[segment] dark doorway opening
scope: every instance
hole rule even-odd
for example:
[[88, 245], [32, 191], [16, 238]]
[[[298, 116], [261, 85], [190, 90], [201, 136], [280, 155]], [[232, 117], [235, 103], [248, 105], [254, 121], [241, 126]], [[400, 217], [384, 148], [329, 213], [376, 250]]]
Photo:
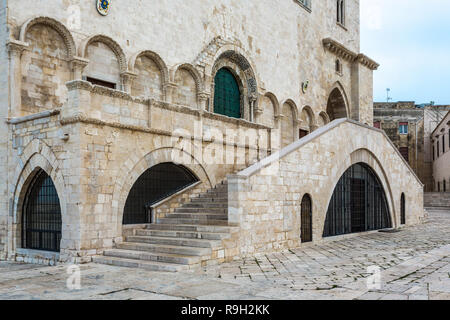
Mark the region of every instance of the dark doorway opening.
[[138, 179], [133, 186], [126, 201], [123, 218], [123, 224], [143, 224], [152, 222], [149, 214], [148, 207], [176, 193], [197, 182], [198, 178], [192, 173], [186, 167], [172, 163], [161, 163], [145, 171]]
[[358, 163], [349, 168], [340, 179], [335, 189], [328, 208], [323, 237], [327, 237], [390, 228], [392, 225], [385, 193], [379, 179], [373, 171], [368, 165], [362, 163]]
[[301, 239], [302, 243], [310, 242], [313, 240], [312, 237], [312, 203], [311, 198], [309, 195], [305, 195], [302, 200], [301, 207]]
[[29, 249], [57, 252], [61, 251], [60, 250], [61, 233], [62, 225], [60, 201], [56, 189], [52, 180], [44, 170], [39, 170], [31, 183], [27, 192], [23, 208], [22, 239], [22, 247]]

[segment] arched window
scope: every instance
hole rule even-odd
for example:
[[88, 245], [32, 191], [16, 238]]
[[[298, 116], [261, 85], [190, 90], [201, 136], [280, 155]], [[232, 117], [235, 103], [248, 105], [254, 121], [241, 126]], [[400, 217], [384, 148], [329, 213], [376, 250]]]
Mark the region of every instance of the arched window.
[[338, 58], [335, 62], [335, 69], [336, 73], [341, 74], [342, 74], [342, 65], [339, 59]]
[[24, 248], [47, 251], [60, 252], [61, 231], [62, 227], [60, 201], [56, 189], [52, 180], [45, 171], [40, 170], [33, 179], [26, 195], [23, 210], [22, 239]]
[[337, 0], [337, 22], [340, 24], [345, 25], [345, 0]]
[[406, 210], [405, 195], [406, 194], [402, 193], [401, 198], [401, 223], [402, 225], [406, 224]]
[[217, 73], [214, 80], [214, 113], [220, 114], [235, 118], [241, 118], [241, 96], [239, 86], [234, 75], [226, 68], [221, 68]]
[[311, 198], [309, 195], [305, 195], [302, 200], [301, 207], [301, 239], [302, 243], [311, 242], [312, 240], [312, 203]]
[[385, 193], [381, 183], [379, 179], [370, 167], [362, 163], [358, 163], [349, 168], [340, 179], [335, 189], [328, 208], [323, 237], [327, 237], [390, 228], [392, 225]]
[[123, 218], [123, 224], [141, 224], [150, 223], [150, 216], [147, 207], [156, 203], [197, 182], [198, 178], [185, 167], [171, 163], [161, 163], [145, 171], [138, 179], [133, 186], [126, 201]]

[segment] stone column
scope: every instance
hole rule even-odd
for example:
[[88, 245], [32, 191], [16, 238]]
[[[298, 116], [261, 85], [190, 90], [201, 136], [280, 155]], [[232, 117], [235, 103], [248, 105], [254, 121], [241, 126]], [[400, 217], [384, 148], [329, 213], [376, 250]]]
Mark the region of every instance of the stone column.
[[71, 61], [70, 62], [72, 73], [72, 80], [82, 80], [82, 74], [85, 68], [89, 63], [89, 61], [90, 60], [79, 57], [73, 57]]
[[256, 94], [252, 94], [249, 98], [249, 120], [250, 122], [254, 122], [255, 107], [257, 99], [257, 98]]
[[206, 92], [202, 92], [198, 94], [198, 96], [199, 106], [200, 110], [204, 111], [208, 111], [209, 107], [208, 102], [207, 104], [209, 97], [210, 99], [210, 94]]
[[134, 79], [136, 79], [137, 75], [138, 74], [133, 73], [126, 71], [128, 72], [125, 72], [121, 73], [122, 88], [121, 88], [123, 91], [128, 93], [131, 94], [131, 86]]
[[28, 48], [28, 44], [24, 42], [14, 40], [10, 40], [7, 44], [10, 60], [10, 78], [9, 82], [10, 98], [9, 117], [16, 117], [20, 115], [21, 103], [21, 85], [22, 81], [21, 76], [21, 57], [24, 50]]
[[166, 101], [170, 103], [174, 103], [175, 99], [174, 94], [175, 96], [178, 86], [176, 83], [171, 82], [167, 82], [165, 85], [166, 99]]

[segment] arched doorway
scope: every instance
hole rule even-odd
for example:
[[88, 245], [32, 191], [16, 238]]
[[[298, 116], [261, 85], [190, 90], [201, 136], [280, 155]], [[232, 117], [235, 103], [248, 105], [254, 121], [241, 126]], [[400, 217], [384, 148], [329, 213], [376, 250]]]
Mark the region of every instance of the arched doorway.
[[380, 180], [369, 166], [363, 163], [358, 163], [349, 168], [340, 179], [335, 189], [328, 208], [324, 230], [323, 237], [327, 237], [390, 228], [392, 225], [385, 193]]
[[302, 243], [311, 242], [312, 240], [312, 203], [311, 198], [309, 195], [305, 195], [302, 200], [301, 207], [301, 239]]
[[339, 89], [335, 88], [331, 93], [328, 100], [327, 105], [327, 113], [331, 121], [342, 118], [348, 118], [347, 110], [346, 105], [345, 99], [343, 95]]
[[23, 248], [47, 251], [60, 252], [60, 247], [62, 223], [60, 201], [54, 184], [51, 178], [45, 171], [40, 169], [34, 177], [27, 191], [23, 207], [22, 240], [22, 244]]
[[401, 223], [402, 225], [406, 224], [406, 210], [405, 195], [406, 194], [402, 193], [401, 198]]
[[193, 173], [183, 166], [172, 163], [162, 163], [152, 167], [143, 173], [134, 184], [129, 194], [125, 204], [123, 219], [123, 224], [139, 224], [150, 223], [151, 221], [147, 206], [154, 204], [198, 181], [198, 179]]
[[226, 68], [221, 68], [216, 74], [214, 81], [214, 112], [216, 113], [235, 118], [241, 118], [241, 96], [239, 86], [237, 81], [234, 75]]

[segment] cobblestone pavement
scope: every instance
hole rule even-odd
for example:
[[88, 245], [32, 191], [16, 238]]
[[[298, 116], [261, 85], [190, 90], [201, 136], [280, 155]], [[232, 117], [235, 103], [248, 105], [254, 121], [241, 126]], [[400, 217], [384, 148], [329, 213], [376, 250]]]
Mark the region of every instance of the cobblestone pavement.
[[[312, 245], [280, 253], [275, 253], [204, 268], [193, 272], [175, 273], [164, 273], [92, 264], [81, 265], [81, 290], [69, 290], [66, 285], [68, 277], [67, 266], [48, 267], [4, 262], [0, 262], [0, 299], [206, 299], [380, 299], [417, 300], [440, 299], [450, 300], [450, 211], [430, 210], [429, 220], [421, 225], [406, 228], [396, 233], [373, 233], [319, 245]], [[375, 286], [378, 275], [373, 273], [374, 268], [379, 267], [380, 286], [369, 289], [367, 283]]]

